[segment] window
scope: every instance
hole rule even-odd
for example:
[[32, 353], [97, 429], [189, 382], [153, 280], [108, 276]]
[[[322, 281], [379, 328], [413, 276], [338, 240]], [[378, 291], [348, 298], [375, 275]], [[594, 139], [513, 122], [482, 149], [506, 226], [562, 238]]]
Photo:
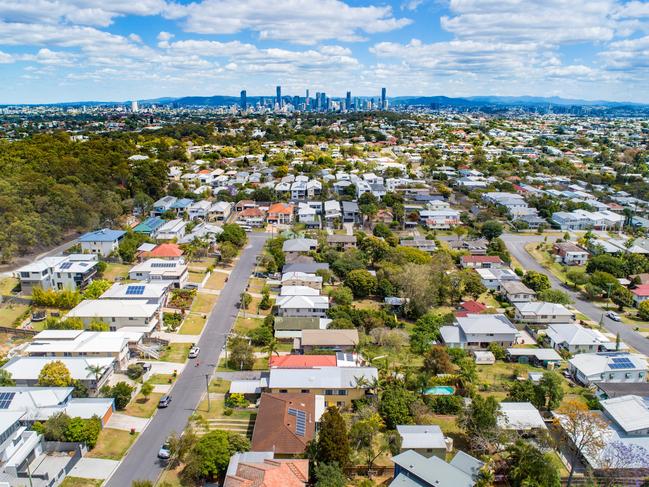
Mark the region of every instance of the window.
[[306, 394], [310, 393], [310, 390], [308, 389], [303, 389], [302, 388], [301, 393], [308, 393]]
[[286, 389], [281, 389], [280, 388], [279, 393], [288, 393], [288, 390]]
[[344, 389], [340, 389], [339, 391], [338, 389], [338, 395], [345, 396], [346, 396], [348, 391]]
[[334, 393], [335, 392], [331, 389], [326, 389], [324, 392], [325, 395], [333, 395]]

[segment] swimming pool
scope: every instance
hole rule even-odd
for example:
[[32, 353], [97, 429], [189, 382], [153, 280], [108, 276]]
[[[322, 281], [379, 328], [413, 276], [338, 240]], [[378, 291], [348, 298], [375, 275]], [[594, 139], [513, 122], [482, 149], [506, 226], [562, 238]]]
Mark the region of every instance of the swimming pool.
[[451, 386], [433, 386], [435, 387], [430, 387], [424, 390], [424, 394], [429, 395], [453, 395], [455, 391], [455, 388]]

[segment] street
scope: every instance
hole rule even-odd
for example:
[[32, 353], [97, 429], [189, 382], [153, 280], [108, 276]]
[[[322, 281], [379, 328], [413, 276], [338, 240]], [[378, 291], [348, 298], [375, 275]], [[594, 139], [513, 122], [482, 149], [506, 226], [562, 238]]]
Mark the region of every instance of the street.
[[605, 316], [605, 311], [580, 297], [579, 293], [561, 285], [561, 281], [534, 259], [525, 249], [525, 245], [532, 242], [543, 242], [543, 236], [518, 234], [503, 234], [501, 237], [505, 243], [511, 255], [519, 261], [525, 270], [534, 270], [546, 274], [554, 288], [557, 288], [569, 294], [573, 301], [574, 308], [594, 321], [599, 323], [601, 319], [604, 327], [613, 334], [619, 333], [621, 340], [631, 347], [644, 354], [649, 356], [649, 340], [633, 330], [631, 326], [620, 322], [616, 322]]
[[172, 432], [181, 432], [185, 429], [189, 417], [193, 413], [206, 389], [206, 377], [211, 378], [218, 363], [218, 358], [224, 345], [226, 336], [233, 326], [238, 312], [238, 304], [241, 293], [245, 291], [247, 282], [252, 273], [258, 256], [268, 235], [257, 233], [248, 233], [249, 245], [242, 252], [239, 260], [232, 272], [210, 315], [198, 344], [201, 349], [198, 368], [194, 366], [195, 360], [191, 360], [180, 375], [171, 391], [172, 401], [169, 407], [157, 411], [150, 424], [141, 435], [115, 472], [105, 485], [111, 487], [129, 487], [133, 480], [147, 480], [156, 481], [164, 468], [164, 463], [157, 459], [158, 450]]

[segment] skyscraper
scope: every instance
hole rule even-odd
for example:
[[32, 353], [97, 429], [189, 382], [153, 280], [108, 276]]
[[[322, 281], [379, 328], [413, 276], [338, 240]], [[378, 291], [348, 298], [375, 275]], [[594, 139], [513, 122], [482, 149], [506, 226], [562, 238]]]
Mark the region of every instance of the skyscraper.
[[347, 91], [346, 96], [346, 110], [351, 110], [352, 101], [351, 95], [351, 91]]
[[320, 93], [318, 92], [316, 92], [315, 103], [315, 107], [316, 111], [319, 111], [321, 108], [321, 100]]
[[384, 86], [381, 91], [381, 108], [382, 110], [386, 110], [387, 108], [387, 104], [386, 89]]
[[326, 94], [327, 93], [324, 92], [320, 93], [320, 107], [323, 111], [327, 110], [327, 99]]
[[137, 113], [139, 111], [139, 107], [138, 102], [137, 100], [133, 100], [131, 103], [131, 110], [133, 113]]
[[306, 89], [305, 103], [304, 106], [306, 110], [309, 110], [310, 108], [310, 96], [309, 89]]
[[247, 110], [247, 94], [246, 90], [242, 90], [240, 94], [240, 105], [242, 110]]
[[277, 105], [280, 110], [282, 109], [282, 101], [281, 86], [277, 86], [276, 89], [276, 99]]

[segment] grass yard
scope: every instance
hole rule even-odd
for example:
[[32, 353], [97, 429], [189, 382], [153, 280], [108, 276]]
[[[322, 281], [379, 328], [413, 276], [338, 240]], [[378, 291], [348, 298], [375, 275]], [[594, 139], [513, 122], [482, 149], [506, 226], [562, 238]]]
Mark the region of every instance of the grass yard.
[[125, 410], [125, 414], [137, 417], [148, 418], [152, 416], [155, 412], [159, 401], [163, 394], [157, 393], [151, 393], [147, 401], [141, 394], [136, 395], [127, 406]]
[[[554, 259], [546, 249], [537, 250], [538, 243], [529, 243], [525, 246], [525, 250], [540, 264], [547, 269], [558, 279], [563, 282], [567, 282], [566, 271], [566, 267], [561, 264], [554, 261]], [[585, 267], [573, 266], [574, 269], [585, 269]]]
[[183, 363], [187, 360], [189, 351], [192, 345], [188, 343], [170, 343], [166, 349], [161, 353], [160, 357], [160, 361], [171, 362]]
[[203, 316], [195, 314], [189, 314], [185, 319], [178, 333], [186, 335], [200, 335], [206, 322], [206, 320]]
[[13, 290], [19, 284], [19, 280], [17, 278], [9, 277], [8, 278], [4, 278], [0, 280], [0, 295], [10, 295]]
[[365, 310], [378, 310], [382, 307], [382, 302], [372, 299], [362, 299], [360, 300], [354, 300], [352, 304], [354, 308]]
[[266, 284], [266, 280], [261, 278], [255, 277], [253, 277], [249, 279], [248, 283], [248, 287], [247, 292], [261, 293], [263, 289]]
[[146, 381], [154, 385], [165, 385], [169, 384], [169, 379], [173, 379], [173, 375], [171, 374], [154, 374]]
[[223, 289], [225, 285], [225, 281], [228, 276], [228, 274], [224, 272], [215, 271], [212, 272], [205, 285], [205, 288], [213, 290], [219, 290]]
[[[252, 370], [268, 370], [269, 368], [268, 361], [266, 356], [260, 357], [255, 359]], [[239, 371], [239, 369], [235, 369], [229, 368], [226, 364], [225, 357], [219, 363], [217, 370], [221, 372], [226, 372]]]
[[216, 295], [202, 293], [198, 292], [195, 297], [191, 307], [191, 311], [201, 313], [209, 313], [212, 309], [218, 298]]
[[507, 389], [507, 384], [515, 380], [515, 374], [517, 373], [522, 377], [526, 378], [529, 371], [544, 372], [547, 370], [543, 368], [539, 368], [524, 364], [497, 362], [492, 365], [477, 365], [478, 381], [477, 387], [481, 390], [483, 385], [488, 387], [484, 390], [489, 393], [491, 390], [498, 391], [502, 391]]
[[214, 398], [210, 399], [210, 408], [208, 409], [206, 398], [200, 402], [195, 412], [205, 419], [223, 419], [227, 418], [232, 419], [249, 419], [258, 412], [256, 409], [237, 410], [233, 410], [233, 413], [229, 416], [225, 416], [223, 412], [224, 410], [224, 397], [219, 398]]
[[216, 378], [210, 383], [209, 388], [209, 392], [216, 393], [220, 393], [224, 394], [228, 392], [230, 385], [230, 381], [220, 378]]
[[165, 470], [156, 485], [163, 485], [166, 487], [183, 487], [183, 483], [181, 483], [180, 476], [183, 466], [180, 466], [175, 469], [171, 469]]
[[248, 313], [252, 313], [266, 316], [266, 315], [270, 314], [272, 307], [266, 310], [259, 308], [259, 303], [261, 302], [262, 298], [253, 296], [251, 300], [251, 302], [247, 310], [244, 310]]
[[60, 487], [100, 487], [104, 480], [100, 479], [90, 479], [74, 477], [67, 476], [60, 485]]
[[246, 334], [252, 330], [257, 328], [261, 326], [264, 321], [260, 318], [246, 318], [239, 316], [236, 320], [233, 330], [237, 333], [242, 334]]
[[19, 323], [17, 322], [21, 317], [26, 316], [29, 311], [30, 307], [24, 304], [11, 304], [9, 305], [4, 305], [0, 306], [0, 326], [11, 327], [16, 327]]
[[204, 272], [198, 273], [200, 272], [189, 271], [188, 277], [188, 281], [191, 283], [198, 283], [196, 284], [202, 283], [202, 282], [205, 277], [206, 273]]
[[124, 279], [128, 278], [128, 272], [132, 266], [126, 264], [108, 263], [106, 269], [103, 274], [102, 278], [112, 282], [116, 281], [118, 277]]
[[104, 428], [99, 435], [97, 443], [93, 449], [86, 456], [94, 458], [100, 458], [114, 460], [121, 460], [124, 456], [130, 447], [136, 440], [138, 434], [131, 434], [127, 431], [110, 428]]

